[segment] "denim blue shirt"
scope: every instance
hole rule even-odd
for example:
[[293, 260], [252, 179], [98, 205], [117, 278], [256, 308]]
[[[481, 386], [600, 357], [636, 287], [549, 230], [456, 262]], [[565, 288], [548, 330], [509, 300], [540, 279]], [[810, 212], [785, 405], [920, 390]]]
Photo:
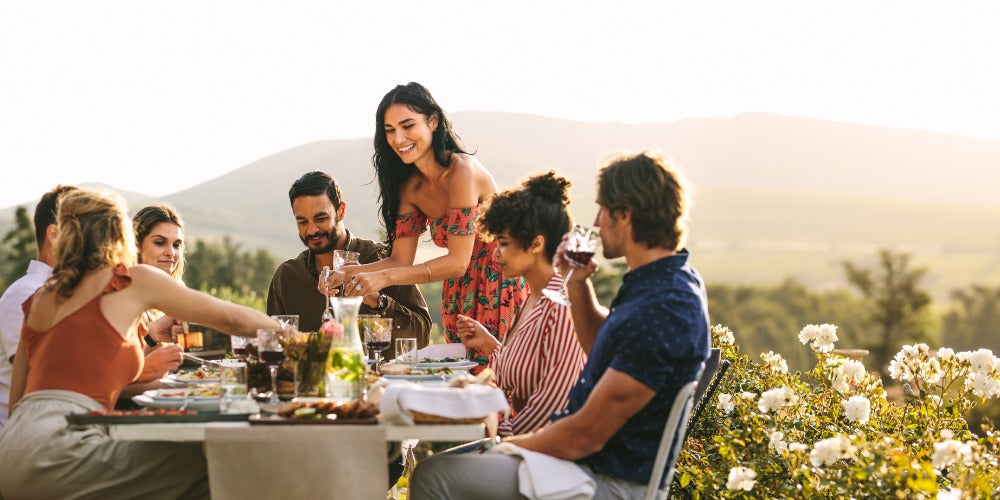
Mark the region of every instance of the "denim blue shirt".
[[622, 285], [611, 305], [610, 313], [598, 331], [597, 338], [579, 379], [570, 392], [567, 410], [553, 415], [553, 420], [575, 413], [584, 405], [599, 380], [609, 367], [631, 376], [656, 392], [652, 400], [636, 414], [609, 440], [601, 451], [577, 461], [591, 467], [595, 472], [644, 483], [649, 481], [660, 439], [674, 398], [683, 385], [695, 379], [710, 347], [710, 329], [705, 288], [699, 275], [688, 263], [689, 252], [683, 250], [674, 255], [663, 258], [633, 270], [624, 275]]

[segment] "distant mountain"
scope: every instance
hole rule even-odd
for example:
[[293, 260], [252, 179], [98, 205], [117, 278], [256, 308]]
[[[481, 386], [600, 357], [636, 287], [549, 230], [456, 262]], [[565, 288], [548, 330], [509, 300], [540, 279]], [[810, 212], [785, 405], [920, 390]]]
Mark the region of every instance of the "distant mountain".
[[[730, 118], [690, 119], [668, 124], [589, 123], [514, 113], [466, 112], [451, 116], [466, 145], [494, 175], [501, 188], [513, 186], [530, 173], [553, 168], [573, 181], [571, 208], [578, 220], [589, 225], [594, 215], [595, 177], [600, 160], [612, 151], [659, 148], [677, 160], [695, 187], [691, 245], [704, 275], [714, 281], [774, 282], [791, 273], [819, 286], [838, 286], [842, 258], [865, 258], [884, 245], [911, 251], [933, 269], [929, 279], [941, 297], [948, 288], [979, 280], [1000, 281], [1000, 197], [993, 192], [1000, 183], [1000, 142], [913, 130], [882, 128], [754, 112]], [[178, 207], [187, 221], [189, 238], [212, 238], [230, 235], [248, 247], [262, 246], [282, 257], [294, 255], [300, 248], [286, 193], [294, 179], [312, 169], [325, 170], [340, 181], [348, 207], [348, 227], [366, 237], [375, 238], [380, 230], [371, 162], [371, 138], [312, 142], [283, 151], [164, 198]], [[135, 210], [153, 199], [133, 193], [125, 195]], [[13, 208], [0, 211], [0, 222], [9, 223]]]

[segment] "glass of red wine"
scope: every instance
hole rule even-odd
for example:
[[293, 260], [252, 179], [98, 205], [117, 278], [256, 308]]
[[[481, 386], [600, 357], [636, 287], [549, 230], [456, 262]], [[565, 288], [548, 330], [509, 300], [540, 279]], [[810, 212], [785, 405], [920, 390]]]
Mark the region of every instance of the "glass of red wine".
[[563, 255], [571, 266], [564, 278], [562, 287], [558, 291], [546, 289], [542, 290], [543, 294], [552, 301], [568, 307], [570, 303], [566, 286], [575, 268], [587, 265], [591, 260], [595, 253], [599, 243], [599, 236], [596, 231], [574, 223], [565, 244]]
[[376, 372], [380, 371], [381, 352], [390, 347], [392, 339], [392, 318], [384, 318], [374, 315], [359, 315], [358, 321], [366, 348], [370, 351], [374, 353], [374, 364]]
[[240, 360], [247, 361], [248, 349], [249, 346], [255, 345], [256, 341], [256, 337], [249, 337], [231, 336], [230, 338], [233, 355]]
[[277, 404], [279, 401], [276, 382], [277, 372], [278, 368], [285, 359], [285, 354], [280, 340], [291, 332], [286, 329], [257, 329], [257, 342], [259, 359], [269, 366], [271, 381], [271, 391], [270, 404]]

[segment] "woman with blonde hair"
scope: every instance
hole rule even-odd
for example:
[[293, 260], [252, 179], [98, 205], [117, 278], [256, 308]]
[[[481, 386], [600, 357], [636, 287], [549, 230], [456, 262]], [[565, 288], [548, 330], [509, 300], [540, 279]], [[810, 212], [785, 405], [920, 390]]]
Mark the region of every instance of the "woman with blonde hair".
[[143, 353], [136, 327], [140, 315], [147, 309], [160, 309], [170, 316], [195, 321], [234, 335], [253, 336], [258, 328], [277, 327], [276, 322], [252, 308], [232, 304], [185, 287], [160, 270], [137, 262], [134, 235], [123, 207], [114, 198], [89, 190], [77, 190], [62, 197], [57, 217], [60, 234], [54, 249], [56, 263], [49, 281], [24, 303], [25, 318], [11, 385], [11, 419], [0, 435], [0, 497], [15, 498], [208, 497], [207, 470], [200, 446], [187, 444], [112, 441], [105, 426], [69, 426], [65, 419], [67, 414], [110, 410], [120, 391], [142, 373]]

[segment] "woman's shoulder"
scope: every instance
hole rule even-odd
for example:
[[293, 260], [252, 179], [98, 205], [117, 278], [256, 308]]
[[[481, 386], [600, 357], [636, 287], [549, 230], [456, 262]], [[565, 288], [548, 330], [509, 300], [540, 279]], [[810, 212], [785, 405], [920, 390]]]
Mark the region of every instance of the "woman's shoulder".
[[459, 186], [474, 185], [478, 194], [477, 198], [481, 201], [497, 192], [497, 185], [492, 175], [477, 158], [466, 153], [454, 153], [447, 172], [449, 188]]

